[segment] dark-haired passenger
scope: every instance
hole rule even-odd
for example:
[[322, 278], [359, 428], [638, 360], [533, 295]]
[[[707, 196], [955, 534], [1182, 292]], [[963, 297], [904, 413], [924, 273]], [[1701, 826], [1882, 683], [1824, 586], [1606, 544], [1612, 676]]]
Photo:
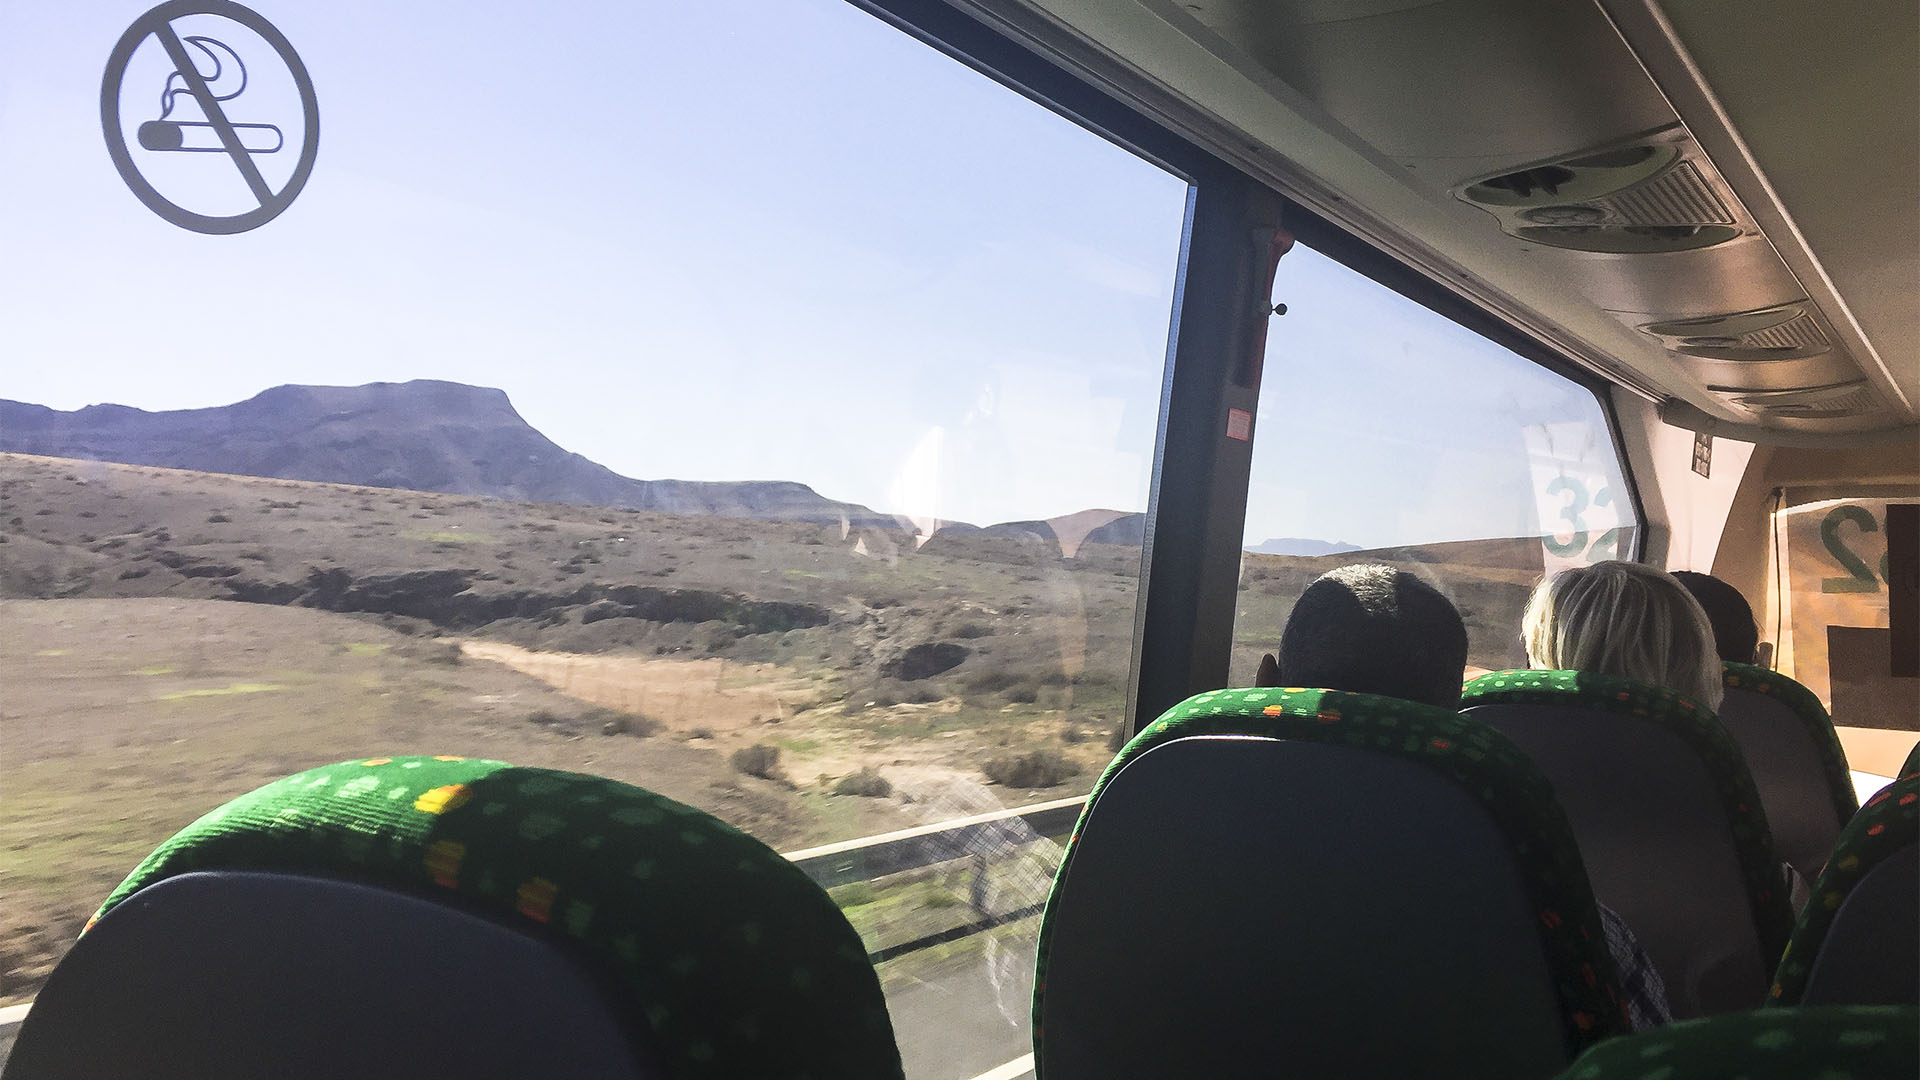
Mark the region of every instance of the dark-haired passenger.
[[1745, 664], [1758, 663], [1759, 630], [1750, 605], [1741, 593], [1730, 584], [1711, 575], [1690, 571], [1675, 571], [1671, 574], [1698, 602], [1708, 618], [1719, 658], [1724, 661]]
[[[1452, 710], [1458, 708], [1468, 650], [1468, 635], [1457, 608], [1431, 584], [1409, 573], [1381, 564], [1357, 564], [1332, 570], [1311, 582], [1299, 597], [1284, 627], [1277, 654], [1263, 655], [1255, 681], [1258, 686], [1301, 686], [1390, 696]], [[1625, 922], [1603, 904], [1598, 905], [1609, 951], [1615, 961], [1633, 1029], [1646, 1031], [1672, 1019], [1663, 982]]]
[[1416, 576], [1380, 564], [1359, 564], [1333, 569], [1310, 583], [1295, 603], [1282, 634], [1277, 655], [1264, 655], [1255, 681], [1261, 686], [1303, 686], [1391, 696], [1453, 710], [1458, 709], [1469, 642], [1462, 618], [1452, 603], [1431, 585]]

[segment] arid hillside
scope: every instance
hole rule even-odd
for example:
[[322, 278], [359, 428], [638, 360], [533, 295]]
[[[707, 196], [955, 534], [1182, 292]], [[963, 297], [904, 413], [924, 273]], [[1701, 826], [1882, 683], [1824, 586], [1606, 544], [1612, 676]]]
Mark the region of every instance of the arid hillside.
[[[376, 753], [459, 753], [594, 772], [646, 786], [704, 808], [786, 850], [1085, 791], [1115, 748], [1124, 710], [1140, 561], [1137, 515], [1100, 511], [988, 529], [945, 529], [922, 545], [902, 529], [634, 511], [0, 454], [0, 735], [8, 813], [0, 824], [0, 888], [10, 899], [0, 936], [0, 1003], [30, 995], [93, 906], [144, 853], [208, 808], [264, 782], [313, 764]], [[1308, 579], [1341, 563], [1380, 558], [1424, 572], [1457, 599], [1475, 632], [1475, 665], [1516, 663], [1518, 614], [1540, 565], [1538, 543], [1519, 539], [1316, 556], [1246, 555], [1238, 607], [1233, 680], [1248, 680]]]

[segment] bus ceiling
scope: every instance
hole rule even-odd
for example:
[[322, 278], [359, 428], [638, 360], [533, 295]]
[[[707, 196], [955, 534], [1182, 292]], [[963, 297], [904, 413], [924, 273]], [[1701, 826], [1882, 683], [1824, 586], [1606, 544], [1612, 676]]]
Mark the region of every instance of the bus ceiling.
[[[1920, 402], [1920, 305], [1913, 301], [1920, 263], [1920, 12], [1910, 0], [1864, 0], [1838, 17], [1828, 5], [1771, 0], [1733, 6], [1686, 0], [952, 0], [960, 8], [1146, 112], [1326, 218], [1664, 410], [1673, 424], [1749, 442], [1833, 447], [1916, 436]], [[866, 0], [911, 23], [907, 0]]]

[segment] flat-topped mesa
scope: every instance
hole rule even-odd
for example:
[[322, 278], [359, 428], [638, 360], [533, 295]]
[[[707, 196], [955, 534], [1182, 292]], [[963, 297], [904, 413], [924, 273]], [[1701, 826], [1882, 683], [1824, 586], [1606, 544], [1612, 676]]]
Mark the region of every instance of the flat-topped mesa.
[[437, 380], [353, 386], [279, 385], [230, 406], [156, 412], [106, 403], [68, 411], [0, 399], [0, 451], [222, 473], [549, 502], [895, 529], [901, 520], [858, 505], [833, 501], [794, 481], [705, 482], [631, 479], [558, 445], [523, 420], [503, 390]]

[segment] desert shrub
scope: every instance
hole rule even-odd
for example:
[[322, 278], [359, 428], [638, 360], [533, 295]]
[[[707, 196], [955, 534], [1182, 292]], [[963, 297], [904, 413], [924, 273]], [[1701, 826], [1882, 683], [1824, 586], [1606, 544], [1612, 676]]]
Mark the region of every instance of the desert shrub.
[[227, 514], [217, 512], [207, 516], [206, 523], [227, 523], [232, 520]]
[[882, 798], [891, 795], [893, 789], [891, 783], [876, 770], [868, 767], [840, 779], [833, 788], [833, 794], [840, 795]]
[[1069, 721], [1063, 727], [1061, 735], [1062, 742], [1068, 745], [1075, 745], [1084, 741], [1086, 736], [1076, 723]]
[[537, 726], [546, 727], [556, 727], [561, 725], [561, 718], [551, 710], [541, 709], [531, 712], [527, 717], [527, 722]]
[[1018, 704], [1033, 704], [1037, 702], [1039, 697], [1039, 689], [1030, 682], [1024, 680], [1009, 688], [1006, 693], [1007, 701]]
[[608, 736], [626, 734], [644, 738], [655, 734], [662, 726], [661, 722], [645, 715], [607, 708], [595, 707], [582, 714], [581, 720], [589, 726], [598, 726], [603, 734]]
[[1125, 745], [1128, 740], [1127, 728], [1124, 721], [1117, 721], [1108, 737], [1107, 746], [1110, 751], [1117, 752]]
[[990, 758], [982, 768], [989, 781], [1006, 787], [1039, 788], [1055, 786], [1076, 775], [1081, 771], [1078, 764], [1065, 757], [1057, 750], [1039, 749], [1022, 754]]
[[703, 739], [710, 740], [714, 738], [714, 731], [709, 727], [702, 726], [693, 728], [689, 733], [689, 739]]
[[1018, 673], [1002, 668], [991, 668], [976, 673], [967, 679], [966, 685], [968, 689], [977, 693], [992, 693], [1007, 689], [1022, 681]]
[[462, 663], [463, 655], [459, 643], [429, 639], [401, 644], [395, 651], [400, 656], [442, 666], [456, 666]]
[[730, 760], [735, 771], [767, 779], [777, 779], [780, 774], [778, 766], [779, 748], [763, 742], [734, 751]]

